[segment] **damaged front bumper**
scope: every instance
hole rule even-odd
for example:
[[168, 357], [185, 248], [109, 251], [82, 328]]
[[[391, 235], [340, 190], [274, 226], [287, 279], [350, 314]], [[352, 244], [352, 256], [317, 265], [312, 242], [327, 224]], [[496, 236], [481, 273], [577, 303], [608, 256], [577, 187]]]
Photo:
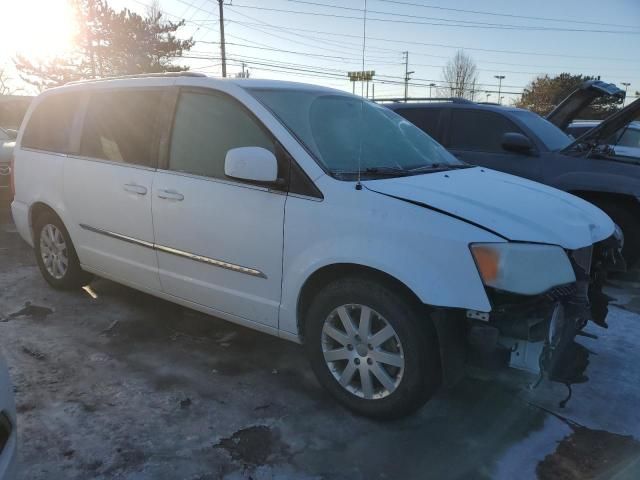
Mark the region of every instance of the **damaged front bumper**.
[[574, 340], [579, 336], [596, 337], [583, 331], [589, 320], [604, 328], [608, 327], [606, 320], [610, 298], [602, 291], [607, 272], [625, 270], [625, 263], [620, 253], [623, 239], [617, 230], [612, 237], [591, 246], [568, 252], [576, 275], [575, 283], [554, 288], [540, 295], [532, 296], [517, 295], [495, 290], [488, 291], [493, 308], [491, 314], [467, 311], [467, 342], [471, 362], [481, 366], [496, 367], [505, 365], [530, 372], [538, 375], [537, 385], [544, 379], [561, 382], [568, 385], [587, 381], [585, 371], [588, 364], [588, 350]]

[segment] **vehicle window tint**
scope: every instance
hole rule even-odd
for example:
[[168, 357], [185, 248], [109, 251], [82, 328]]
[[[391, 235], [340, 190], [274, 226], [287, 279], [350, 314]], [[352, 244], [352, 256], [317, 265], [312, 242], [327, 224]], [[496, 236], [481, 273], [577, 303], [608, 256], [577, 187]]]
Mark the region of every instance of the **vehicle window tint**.
[[242, 107], [232, 99], [222, 94], [188, 92], [180, 95], [175, 117], [170, 149], [169, 166], [171, 170], [210, 177], [225, 178], [224, 163], [227, 152], [231, 149], [241, 147], [263, 147], [275, 153], [274, 145], [270, 137]]
[[631, 128], [627, 128], [624, 132], [620, 138], [617, 143], [618, 146], [631, 147], [636, 148], [640, 148], [640, 129]]
[[80, 153], [84, 156], [112, 161], [148, 166], [153, 166], [155, 162], [153, 156], [154, 147], [156, 140], [156, 122], [159, 116], [162, 94], [161, 90], [128, 90], [114, 91], [92, 92], [88, 105], [84, 125]]
[[433, 138], [439, 141], [438, 123], [442, 109], [436, 108], [406, 108], [404, 109], [395, 109], [396, 113], [408, 120]]
[[79, 105], [79, 95], [68, 93], [52, 95], [44, 98], [35, 108], [27, 124], [21, 143], [22, 147], [62, 153], [69, 153], [70, 141], [70, 136], [74, 118]]
[[450, 129], [450, 148], [473, 151], [496, 152], [503, 152], [501, 141], [502, 137], [505, 133], [512, 132], [522, 133], [522, 131], [512, 122], [503, 116], [495, 113], [490, 112], [454, 109], [452, 112], [452, 117]]

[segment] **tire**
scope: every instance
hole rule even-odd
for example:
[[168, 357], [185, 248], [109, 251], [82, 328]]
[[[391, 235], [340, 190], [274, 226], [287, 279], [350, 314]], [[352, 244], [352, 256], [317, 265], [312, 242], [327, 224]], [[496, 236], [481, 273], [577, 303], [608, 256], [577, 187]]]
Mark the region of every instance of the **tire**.
[[82, 270], [74, 247], [67, 230], [61, 220], [51, 212], [44, 212], [38, 216], [34, 222], [34, 241], [36, 261], [43, 277], [53, 288], [61, 290], [69, 290], [78, 288], [88, 284], [91, 280], [92, 276]]
[[[438, 343], [435, 328], [421, 308], [380, 283], [358, 277], [338, 280], [324, 287], [312, 301], [307, 313], [304, 332], [306, 352], [313, 370], [321, 384], [343, 405], [357, 414], [378, 419], [391, 419], [403, 417], [417, 410], [435, 393], [441, 378]], [[340, 317], [345, 314], [354, 321], [352, 335], [358, 327], [363, 309], [370, 314], [370, 335], [366, 341], [361, 338], [353, 345]], [[371, 380], [371, 389], [367, 389], [362, 376], [363, 370]], [[380, 343], [390, 332], [384, 325], [392, 327], [393, 335], [387, 341]], [[338, 379], [352, 378], [344, 387]], [[327, 354], [333, 360], [335, 353], [339, 359], [334, 361], [324, 359]], [[386, 379], [386, 387], [378, 378]], [[364, 334], [365, 329], [357, 331]]]
[[640, 214], [638, 214], [638, 209], [632, 209], [627, 204], [604, 200], [595, 204], [609, 215], [614, 222], [622, 229], [624, 236], [624, 245], [622, 253], [628, 267], [635, 266], [640, 258]]

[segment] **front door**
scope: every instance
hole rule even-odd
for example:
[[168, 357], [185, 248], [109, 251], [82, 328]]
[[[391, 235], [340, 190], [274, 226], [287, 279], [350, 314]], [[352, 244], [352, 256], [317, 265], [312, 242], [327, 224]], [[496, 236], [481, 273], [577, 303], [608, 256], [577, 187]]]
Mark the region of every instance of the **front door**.
[[210, 89], [183, 89], [178, 97], [166, 168], [157, 171], [153, 184], [153, 220], [161, 284], [166, 293], [243, 319], [273, 327], [277, 326], [281, 287], [284, 213], [286, 194], [263, 186], [234, 180], [224, 175], [224, 162], [227, 150], [238, 147], [262, 147], [276, 152], [274, 140], [256, 119], [231, 97]]
[[520, 128], [507, 118], [497, 113], [487, 111], [455, 108], [451, 110], [451, 116], [447, 149], [462, 161], [534, 180], [539, 180], [541, 165], [540, 158], [534, 155], [510, 152], [503, 149], [501, 144], [503, 135], [510, 132], [524, 134]]

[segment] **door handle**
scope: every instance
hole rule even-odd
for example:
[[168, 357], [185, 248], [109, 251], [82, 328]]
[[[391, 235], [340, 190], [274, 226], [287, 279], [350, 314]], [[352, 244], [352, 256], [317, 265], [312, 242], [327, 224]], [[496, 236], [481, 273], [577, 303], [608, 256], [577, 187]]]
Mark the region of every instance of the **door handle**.
[[147, 188], [143, 186], [135, 184], [125, 184], [123, 188], [124, 188], [124, 190], [128, 192], [133, 193], [140, 195], [146, 195], [147, 191]]
[[178, 201], [182, 201], [184, 199], [184, 195], [172, 190], [159, 190], [157, 196], [162, 199]]

